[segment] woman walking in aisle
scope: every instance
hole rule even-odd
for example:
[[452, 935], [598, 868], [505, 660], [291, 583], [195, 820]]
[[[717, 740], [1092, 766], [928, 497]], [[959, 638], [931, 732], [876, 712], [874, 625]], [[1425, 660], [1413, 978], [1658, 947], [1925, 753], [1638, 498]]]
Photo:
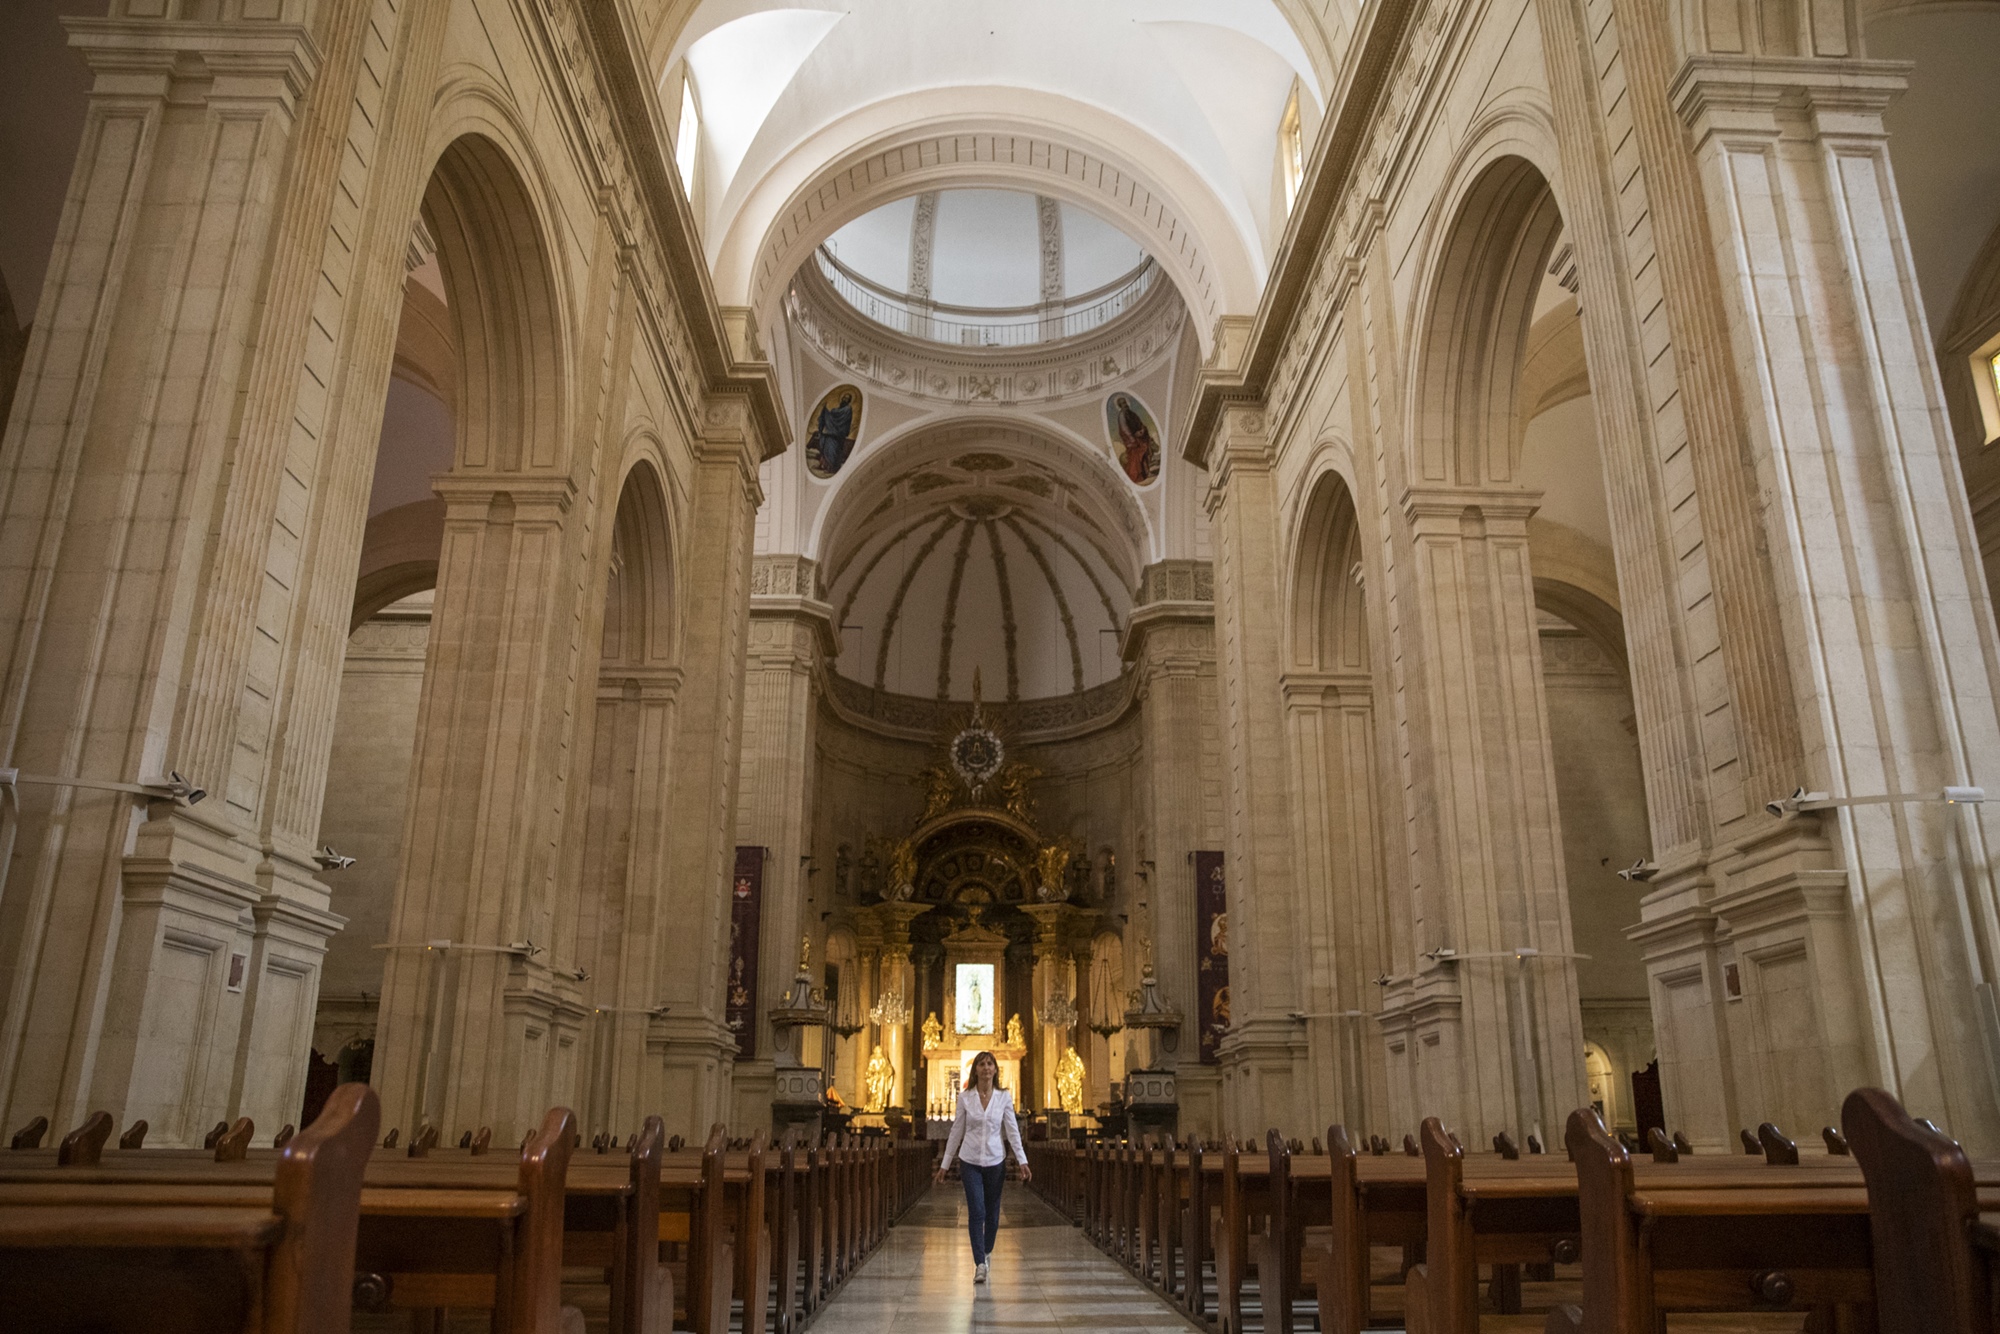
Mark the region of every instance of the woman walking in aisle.
[[968, 1206], [970, 1239], [975, 1265], [975, 1283], [986, 1282], [989, 1256], [997, 1236], [1008, 1146], [1019, 1163], [1023, 1182], [1031, 1180], [1010, 1092], [997, 1087], [997, 1062], [990, 1052], [981, 1052], [974, 1058], [969, 1078], [958, 1096], [955, 1119], [935, 1181], [941, 1183], [957, 1157]]

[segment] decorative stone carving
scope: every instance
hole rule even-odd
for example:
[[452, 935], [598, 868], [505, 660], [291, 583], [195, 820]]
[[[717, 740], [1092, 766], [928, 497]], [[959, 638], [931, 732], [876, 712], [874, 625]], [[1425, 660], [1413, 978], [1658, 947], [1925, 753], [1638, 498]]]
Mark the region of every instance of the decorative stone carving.
[[1141, 376], [1176, 346], [1187, 312], [1171, 283], [1156, 280], [1131, 308], [1086, 336], [1020, 348], [986, 348], [973, 355], [961, 354], [946, 344], [905, 336], [870, 321], [840, 298], [814, 264], [800, 269], [786, 297], [785, 310], [805, 345], [845, 375], [853, 374], [911, 401], [930, 404], [935, 402], [1056, 405], [1074, 397], [1097, 396], [1113, 387], [1113, 382]]

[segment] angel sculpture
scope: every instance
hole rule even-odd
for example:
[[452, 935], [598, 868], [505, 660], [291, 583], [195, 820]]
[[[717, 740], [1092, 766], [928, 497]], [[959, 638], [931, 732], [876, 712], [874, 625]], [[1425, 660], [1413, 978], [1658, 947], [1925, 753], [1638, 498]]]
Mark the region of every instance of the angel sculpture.
[[892, 851], [890, 882], [887, 898], [897, 902], [906, 902], [914, 896], [917, 868], [916, 854], [909, 840], [905, 839], [898, 842]]
[[923, 1050], [928, 1052], [936, 1048], [942, 1043], [943, 1037], [942, 1025], [937, 1012], [932, 1011], [925, 1020], [921, 1028]]
[[1083, 1091], [1085, 1069], [1082, 1059], [1073, 1047], [1068, 1047], [1058, 1062], [1055, 1076], [1058, 1098], [1063, 1111], [1073, 1115], [1084, 1112]]
[[995, 789], [1001, 806], [1014, 818], [1032, 824], [1035, 813], [1035, 803], [1028, 784], [1040, 775], [1040, 771], [1033, 766], [1020, 762], [1008, 764], [995, 783]]
[[1006, 1039], [1008, 1047], [1021, 1048], [1026, 1046], [1020, 1014], [1016, 1013], [1010, 1016], [1006, 1028]]
[[1059, 842], [1043, 846], [1038, 855], [1038, 874], [1039, 882], [1038, 897], [1045, 902], [1059, 902], [1069, 897], [1066, 883], [1068, 866], [1072, 855], [1069, 848]]
[[918, 781], [925, 787], [925, 805], [920, 822], [926, 822], [944, 813], [954, 803], [956, 780], [951, 770], [945, 765], [933, 764], [923, 767], [918, 774]]

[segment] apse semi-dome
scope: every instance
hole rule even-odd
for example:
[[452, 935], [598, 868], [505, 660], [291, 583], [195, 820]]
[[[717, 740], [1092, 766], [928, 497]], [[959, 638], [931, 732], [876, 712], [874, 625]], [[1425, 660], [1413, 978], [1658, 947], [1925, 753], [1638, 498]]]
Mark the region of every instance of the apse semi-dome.
[[1158, 271], [1141, 246], [1112, 224], [1075, 205], [1026, 192], [986, 189], [928, 191], [878, 207], [838, 229], [815, 253], [820, 273], [843, 299], [869, 318], [898, 332], [934, 341], [975, 346], [1013, 346], [1058, 340], [1091, 332], [1126, 312], [1158, 279]]

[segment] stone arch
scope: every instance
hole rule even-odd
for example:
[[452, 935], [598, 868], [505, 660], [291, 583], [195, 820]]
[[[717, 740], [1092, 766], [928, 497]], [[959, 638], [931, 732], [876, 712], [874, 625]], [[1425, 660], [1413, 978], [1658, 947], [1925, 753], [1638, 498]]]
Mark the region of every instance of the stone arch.
[[457, 357], [455, 472], [555, 472], [565, 465], [565, 313], [545, 215], [515, 153], [486, 131], [473, 129], [452, 139], [439, 154], [422, 201], [421, 216], [435, 243], [447, 293]]
[[[717, 255], [718, 286], [725, 291], [741, 289], [752, 308], [767, 310], [816, 244], [851, 219], [894, 199], [941, 186], [985, 186], [1028, 190], [1091, 210], [1127, 230], [1162, 264], [1191, 312], [1204, 355], [1211, 349], [1212, 325], [1219, 315], [1253, 309], [1265, 265], [1228, 210], [1194, 175], [1170, 184], [1146, 173], [1133, 160], [1069, 127], [1097, 120], [1095, 113], [1064, 98], [1043, 95], [1029, 100], [1013, 123], [997, 125], [989, 118], [922, 118], [890, 130], [798, 181], [785, 200], [745, 200], [744, 214], [768, 219], [759, 235], [745, 235]], [[1172, 154], [1155, 153], [1157, 161], [1172, 162]], [[793, 156], [803, 161], [807, 146]]]
[[665, 485], [651, 461], [641, 459], [627, 471], [620, 493], [612, 528], [612, 557], [608, 567], [600, 671], [667, 666], [676, 661], [677, 618], [674, 594], [674, 546]]
[[1410, 383], [1412, 479], [1416, 484], [1471, 489], [1514, 486], [1519, 434], [1518, 375], [1541, 282], [1563, 221], [1547, 176], [1531, 159], [1506, 151], [1478, 165], [1464, 189], [1438, 216], [1448, 220], [1427, 273], [1414, 330], [1415, 367]]
[[1293, 548], [1288, 599], [1289, 671], [1365, 673], [1370, 669], [1358, 514], [1349, 485], [1340, 474], [1330, 469], [1319, 475], [1307, 496]]

